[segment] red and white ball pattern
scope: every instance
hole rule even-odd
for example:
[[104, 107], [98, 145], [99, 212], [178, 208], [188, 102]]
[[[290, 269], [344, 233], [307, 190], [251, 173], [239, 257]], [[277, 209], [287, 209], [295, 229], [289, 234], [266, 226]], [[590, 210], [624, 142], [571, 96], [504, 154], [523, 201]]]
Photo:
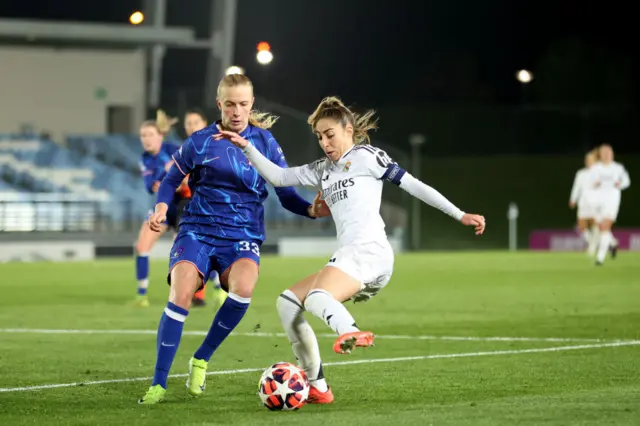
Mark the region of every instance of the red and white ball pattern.
[[259, 382], [259, 395], [261, 400], [265, 407], [272, 411], [290, 411], [299, 409], [306, 403], [309, 391], [309, 383], [305, 373], [300, 368], [293, 364], [285, 362], [280, 362], [273, 365], [264, 371]]

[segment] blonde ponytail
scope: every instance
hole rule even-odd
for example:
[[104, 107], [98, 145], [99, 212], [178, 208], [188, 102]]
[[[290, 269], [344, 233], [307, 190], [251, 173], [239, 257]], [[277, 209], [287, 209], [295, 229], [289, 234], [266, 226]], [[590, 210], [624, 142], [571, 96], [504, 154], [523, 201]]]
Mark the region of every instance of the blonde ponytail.
[[323, 99], [315, 110], [308, 118], [308, 123], [314, 131], [319, 120], [326, 118], [332, 118], [345, 126], [350, 123], [354, 129], [354, 143], [358, 145], [365, 145], [370, 144], [370, 140], [369, 131], [377, 130], [377, 120], [373, 119], [375, 114], [375, 110], [370, 110], [362, 114], [355, 113], [342, 102], [338, 97], [332, 96]]

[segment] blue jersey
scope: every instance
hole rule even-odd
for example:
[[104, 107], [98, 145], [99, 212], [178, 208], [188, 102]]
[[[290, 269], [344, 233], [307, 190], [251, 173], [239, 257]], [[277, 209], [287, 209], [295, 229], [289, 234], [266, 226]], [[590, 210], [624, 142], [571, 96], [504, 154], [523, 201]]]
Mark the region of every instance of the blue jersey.
[[[175, 166], [170, 169], [158, 192], [158, 203], [163, 202], [167, 203], [182, 179], [188, 174], [192, 198], [184, 209], [180, 223], [180, 231], [214, 239], [241, 241], [248, 239], [262, 243], [265, 239], [264, 212], [263, 203], [268, 195], [265, 181], [250, 163], [243, 152], [226, 139], [215, 142], [212, 136], [219, 132], [216, 123], [191, 135], [174, 155]], [[282, 149], [269, 131], [249, 125], [240, 135], [254, 145], [268, 158], [281, 167], [287, 167]], [[276, 192], [283, 207], [292, 212], [307, 217], [310, 203], [300, 197], [292, 187], [276, 188]]]
[[140, 168], [147, 191], [151, 194], [153, 193], [153, 186], [155, 182], [161, 182], [167, 173], [166, 168], [174, 162], [172, 157], [179, 148], [177, 145], [170, 143], [164, 142], [158, 154], [154, 155], [147, 152], [144, 152], [141, 157], [140, 164]]

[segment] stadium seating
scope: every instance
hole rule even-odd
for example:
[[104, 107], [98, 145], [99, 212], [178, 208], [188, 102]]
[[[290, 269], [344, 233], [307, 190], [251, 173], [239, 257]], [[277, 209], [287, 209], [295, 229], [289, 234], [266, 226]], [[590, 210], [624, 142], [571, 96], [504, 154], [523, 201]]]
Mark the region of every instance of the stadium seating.
[[[15, 135], [0, 135], [0, 192], [63, 193], [79, 195], [82, 199], [101, 202], [101, 214], [116, 222], [127, 220], [139, 221], [153, 204], [154, 198], [146, 192], [140, 175], [138, 163], [142, 150], [138, 138], [119, 135], [98, 137], [86, 136], [73, 136], [68, 139], [67, 149], [51, 141]], [[269, 187], [270, 195], [265, 203], [265, 220], [273, 226], [293, 224], [304, 226], [304, 219], [282, 208], [273, 188]], [[298, 192], [310, 202], [316, 194], [312, 191], [302, 189]]]

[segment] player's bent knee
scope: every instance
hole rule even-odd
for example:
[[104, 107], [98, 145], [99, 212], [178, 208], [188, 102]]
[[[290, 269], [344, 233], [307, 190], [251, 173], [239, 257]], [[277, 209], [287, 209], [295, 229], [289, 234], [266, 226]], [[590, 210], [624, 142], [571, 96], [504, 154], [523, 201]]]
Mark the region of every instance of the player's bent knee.
[[194, 265], [188, 262], [180, 262], [171, 270], [171, 287], [169, 300], [173, 303], [187, 310], [191, 303], [193, 296], [202, 283], [202, 278], [199, 272]]
[[302, 301], [290, 290], [286, 290], [281, 294], [279, 295], [276, 301], [276, 308], [279, 315], [282, 321], [285, 321], [292, 318], [296, 316], [296, 314], [305, 310]]
[[226, 282], [230, 293], [236, 294], [238, 296], [244, 298], [251, 298], [258, 278], [258, 268], [254, 261], [242, 259], [232, 265], [226, 275]]

